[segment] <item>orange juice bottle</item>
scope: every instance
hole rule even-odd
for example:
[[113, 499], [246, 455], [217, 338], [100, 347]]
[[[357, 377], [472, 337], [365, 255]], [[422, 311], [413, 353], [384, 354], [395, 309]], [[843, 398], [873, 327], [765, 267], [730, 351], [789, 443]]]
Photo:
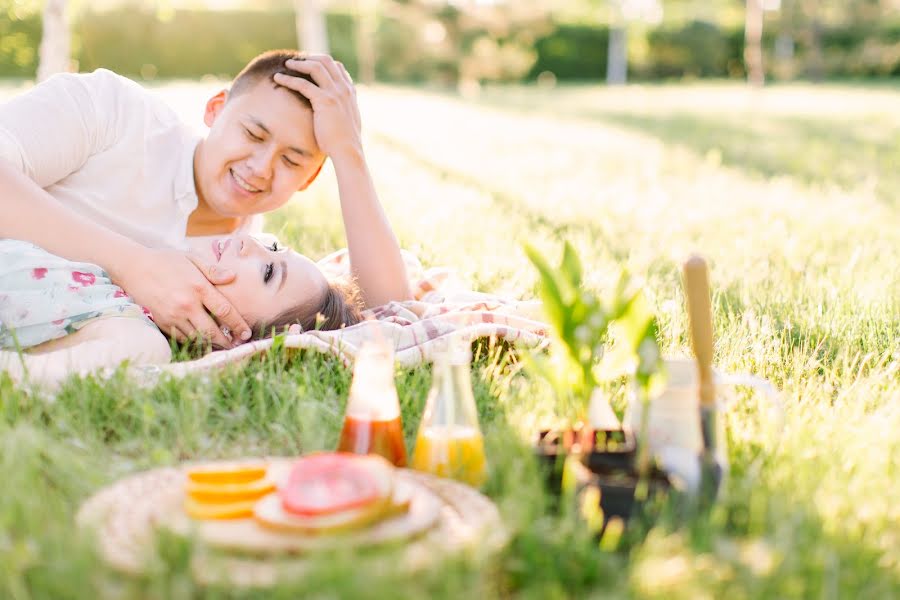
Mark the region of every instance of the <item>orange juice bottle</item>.
[[433, 370], [433, 381], [419, 429], [411, 467], [440, 476], [453, 478], [475, 486], [483, 484], [487, 475], [487, 464], [470, 379], [470, 353], [468, 345], [455, 344], [445, 353], [436, 358]]

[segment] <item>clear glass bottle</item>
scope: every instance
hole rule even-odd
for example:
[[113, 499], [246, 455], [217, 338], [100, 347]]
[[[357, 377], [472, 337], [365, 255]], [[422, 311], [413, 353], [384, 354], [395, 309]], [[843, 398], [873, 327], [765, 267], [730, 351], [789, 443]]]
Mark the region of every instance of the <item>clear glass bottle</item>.
[[487, 468], [482, 435], [480, 428], [471, 384], [470, 367], [471, 354], [467, 343], [452, 344], [448, 351], [437, 356], [433, 368], [433, 381], [417, 436], [412, 463], [412, 467], [418, 470], [456, 479], [475, 486], [483, 485], [487, 474]]
[[394, 354], [392, 349], [383, 339], [363, 343], [357, 358], [343, 426], [337, 450], [359, 454], [379, 454], [398, 467], [406, 467], [407, 459], [399, 403], [394, 382]]

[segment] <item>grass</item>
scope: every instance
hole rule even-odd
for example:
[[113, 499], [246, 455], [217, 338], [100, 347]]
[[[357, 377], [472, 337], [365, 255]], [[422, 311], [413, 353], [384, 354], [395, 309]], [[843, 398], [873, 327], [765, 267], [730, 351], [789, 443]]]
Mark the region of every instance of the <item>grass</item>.
[[[740, 85], [697, 85], [626, 88], [496, 88], [471, 101], [413, 89], [377, 88], [362, 92], [368, 154], [383, 202], [403, 244], [431, 264], [451, 265], [476, 288], [530, 298], [537, 280], [520, 247], [525, 239], [552, 254], [569, 238], [582, 255], [591, 289], [603, 290], [620, 264], [643, 276], [661, 324], [662, 346], [667, 355], [686, 354], [689, 348], [677, 261], [694, 249], [710, 258], [719, 368], [769, 377], [784, 391], [785, 428], [779, 439], [760, 420], [759, 398], [741, 393], [727, 419], [731, 475], [712, 514], [679, 525], [664, 519], [622, 553], [603, 552], [578, 523], [551, 510], [528, 446], [538, 426], [566, 419], [545, 386], [495, 354], [479, 357], [474, 370], [476, 399], [493, 469], [486, 488], [516, 536], [508, 550], [492, 565], [451, 564], [420, 578], [368, 569], [346, 556], [322, 563], [308, 578], [272, 593], [284, 597], [419, 597], [862, 598], [900, 598], [900, 379], [900, 222], [897, 165], [900, 91], [893, 88], [782, 86], [751, 94]], [[78, 505], [98, 487], [139, 469], [199, 458], [284, 454], [334, 447], [351, 375], [331, 357], [284, 354], [212, 377], [162, 382], [153, 389], [138, 389], [121, 377], [103, 385], [90, 379], [73, 381], [51, 402], [0, 382], [0, 598], [94, 597], [102, 585], [96, 558], [71, 523]], [[269, 228], [314, 258], [343, 245], [336, 190], [327, 171], [311, 190], [268, 220]], [[115, 588], [125, 597], [233, 596], [235, 590], [196, 590], [176, 556], [165, 574]], [[407, 442], [411, 445], [430, 382], [426, 367], [397, 373]], [[157, 88], [196, 122], [207, 85], [181, 84]], [[613, 387], [619, 405], [625, 392]]]

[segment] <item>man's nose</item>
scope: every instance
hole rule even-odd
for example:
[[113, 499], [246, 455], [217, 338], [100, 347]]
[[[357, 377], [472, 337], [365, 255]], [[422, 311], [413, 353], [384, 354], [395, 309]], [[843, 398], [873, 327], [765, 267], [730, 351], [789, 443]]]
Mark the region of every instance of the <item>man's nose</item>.
[[248, 164], [253, 176], [263, 179], [267, 181], [271, 178], [273, 168], [272, 167], [275, 152], [274, 149], [260, 148], [249, 157]]

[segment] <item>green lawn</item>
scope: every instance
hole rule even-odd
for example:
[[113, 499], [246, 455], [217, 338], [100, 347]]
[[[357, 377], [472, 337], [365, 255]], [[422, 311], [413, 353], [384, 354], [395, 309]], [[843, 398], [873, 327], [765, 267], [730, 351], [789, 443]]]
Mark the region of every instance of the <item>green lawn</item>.
[[[402, 243], [429, 264], [451, 265], [478, 289], [532, 298], [537, 278], [520, 247], [526, 240], [555, 256], [567, 238], [582, 255], [590, 288], [604, 290], [620, 264], [645, 277], [650, 299], [659, 316], [664, 353], [681, 356], [689, 351], [677, 262], [696, 249], [710, 258], [719, 368], [768, 377], [784, 390], [785, 426], [780, 441], [759, 421], [759, 398], [743, 394], [728, 419], [732, 474], [712, 515], [678, 528], [664, 521], [624, 552], [603, 553], [579, 523], [551, 511], [528, 445], [537, 427], [563, 419], [546, 387], [496, 356], [478, 358], [474, 384], [493, 471], [486, 488], [516, 536], [496, 564], [453, 564], [414, 579], [368, 567], [351, 556], [329, 557], [307, 578], [281, 590], [283, 597], [426, 597], [883, 598], [900, 597], [900, 236], [900, 92], [895, 88], [780, 86], [754, 94], [732, 84], [607, 89], [582, 86], [545, 91], [528, 88], [491, 88], [473, 101], [413, 89], [377, 88], [361, 92], [368, 152], [381, 197]], [[102, 585], [96, 557], [75, 533], [72, 520], [79, 503], [103, 484], [141, 469], [188, 459], [293, 453], [335, 446], [351, 374], [331, 358], [304, 354], [260, 362], [207, 380], [165, 381], [153, 390], [138, 390], [121, 378], [102, 385], [90, 380], [71, 382], [54, 402], [38, 399], [0, 384], [0, 598], [94, 597]], [[314, 187], [269, 220], [269, 228], [314, 258], [344, 245], [333, 175], [328, 171]], [[158, 577], [113, 588], [125, 597], [187, 598], [198, 594], [177, 551]], [[411, 445], [431, 378], [427, 367], [397, 374], [407, 442]], [[194, 121], [199, 120], [207, 84], [180, 84], [157, 88]]]

